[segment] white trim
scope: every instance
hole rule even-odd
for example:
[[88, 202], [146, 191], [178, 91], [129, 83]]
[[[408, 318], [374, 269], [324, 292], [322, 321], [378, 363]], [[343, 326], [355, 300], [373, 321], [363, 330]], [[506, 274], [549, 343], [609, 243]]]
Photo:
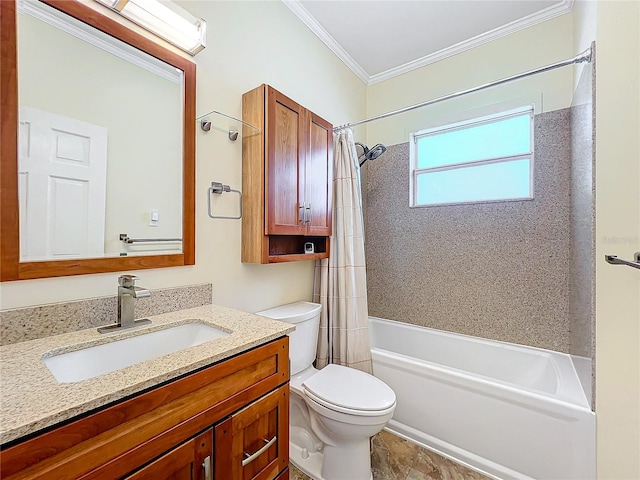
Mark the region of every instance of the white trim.
[[369, 84], [370, 80], [370, 76], [325, 29], [321, 25], [298, 0], [281, 0], [309, 29], [341, 60], [342, 60], [363, 83]]
[[29, 0], [18, 0], [18, 13], [27, 14], [101, 49], [176, 84], [183, 85], [183, 75], [182, 71], [145, 53], [86, 24], [54, 9], [42, 3]]
[[558, 4], [547, 8], [535, 13], [514, 21], [441, 50], [399, 66], [377, 74], [371, 75], [367, 83], [369, 85], [381, 82], [444, 59], [471, 49], [502, 37], [516, 32], [550, 19], [570, 12], [573, 7], [574, 0], [563, 0]]
[[575, 0], [561, 0], [555, 5], [546, 8], [540, 11], [514, 21], [441, 50], [380, 73], [369, 75], [319, 23], [298, 0], [282, 0], [285, 5], [335, 54], [351, 69], [356, 76], [369, 86], [409, 72], [452, 56], [465, 51], [556, 17], [571, 12]]

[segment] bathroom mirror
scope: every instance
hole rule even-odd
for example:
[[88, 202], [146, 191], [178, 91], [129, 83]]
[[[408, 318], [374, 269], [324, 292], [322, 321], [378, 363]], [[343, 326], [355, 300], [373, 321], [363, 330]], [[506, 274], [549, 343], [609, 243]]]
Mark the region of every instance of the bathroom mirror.
[[[19, 1], [1, 2], [2, 40], [2, 180], [1, 227], [2, 281], [194, 264], [195, 110], [195, 64], [82, 3], [65, 0]], [[120, 239], [123, 233], [130, 241]]]

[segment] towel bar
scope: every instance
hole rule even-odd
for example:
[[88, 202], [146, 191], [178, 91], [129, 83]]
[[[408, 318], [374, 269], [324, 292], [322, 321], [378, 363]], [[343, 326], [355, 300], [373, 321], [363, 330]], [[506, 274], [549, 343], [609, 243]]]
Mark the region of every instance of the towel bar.
[[621, 259], [614, 255], [605, 255], [606, 262], [615, 265], [626, 265], [631, 267], [640, 269], [640, 252], [636, 252], [634, 256], [634, 261], [629, 261]]
[[120, 234], [119, 237], [120, 241], [127, 244], [142, 243], [170, 242], [182, 242], [182, 238], [139, 238], [137, 239], [128, 237], [128, 234]]
[[[211, 185], [208, 190], [208, 214], [210, 218], [219, 219], [242, 219], [242, 193], [238, 190], [232, 189], [227, 185], [225, 185], [220, 182], [211, 182]], [[239, 212], [240, 212], [238, 216], [217, 216], [212, 214], [211, 203], [211, 194], [218, 194], [220, 195], [224, 192], [232, 192], [238, 194], [239, 202]]]

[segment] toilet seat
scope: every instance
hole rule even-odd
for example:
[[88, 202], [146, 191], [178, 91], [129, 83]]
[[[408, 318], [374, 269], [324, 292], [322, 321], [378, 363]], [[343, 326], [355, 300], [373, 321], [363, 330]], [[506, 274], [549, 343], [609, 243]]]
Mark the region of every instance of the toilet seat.
[[311, 400], [324, 407], [337, 412], [355, 416], [382, 416], [394, 410], [396, 401], [395, 394], [391, 388], [383, 382], [375, 377], [359, 370], [339, 365], [332, 364], [327, 366], [314, 375], [307, 379], [302, 383], [306, 396]]
[[[323, 410], [329, 410], [339, 415], [342, 414], [351, 417], [381, 417], [393, 412], [395, 408], [395, 403], [383, 410], [369, 411], [346, 408], [332, 404], [316, 397], [308, 391], [305, 390], [304, 394], [309, 402], [325, 409]], [[336, 419], [340, 418], [333, 415], [327, 415], [332, 418]], [[320, 412], [320, 409], [315, 408], [316, 411]]]

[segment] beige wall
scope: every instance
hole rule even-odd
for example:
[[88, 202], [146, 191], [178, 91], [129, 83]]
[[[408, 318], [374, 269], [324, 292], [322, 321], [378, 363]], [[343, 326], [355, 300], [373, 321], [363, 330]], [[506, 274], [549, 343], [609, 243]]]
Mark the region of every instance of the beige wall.
[[630, 259], [640, 248], [640, 1], [603, 1], [597, 3], [596, 56], [596, 341], [596, 391], [598, 479], [640, 479], [640, 272], [631, 268], [607, 265], [603, 258], [606, 253]]
[[[199, 115], [215, 109], [237, 117], [241, 116], [241, 94], [262, 83], [268, 83], [336, 125], [365, 116], [366, 86], [280, 2], [183, 2], [182, 6], [208, 21], [208, 47], [194, 59], [197, 64], [197, 111]], [[269, 265], [249, 265], [240, 263], [240, 245], [241, 225], [239, 220], [212, 220], [207, 215], [206, 191], [211, 181], [220, 181], [235, 188], [241, 188], [241, 141], [229, 142], [225, 130], [240, 125], [224, 118], [212, 116], [213, 128], [209, 133], [197, 130], [196, 213], [196, 266], [132, 272], [140, 276], [140, 284], [153, 289], [208, 282], [213, 283], [214, 302], [248, 311], [254, 311], [286, 302], [311, 298], [312, 284], [312, 261]], [[4, 283], [0, 285], [1, 309], [115, 294], [117, 273]], [[233, 197], [227, 194], [215, 199], [216, 211], [223, 213], [232, 209]]]
[[[596, 30], [597, 26], [596, 17], [597, 6], [598, 2], [593, 0], [576, 0], [572, 9], [573, 29], [573, 44], [574, 52], [580, 52], [586, 50], [596, 38]], [[586, 66], [585, 64], [579, 64], [575, 66], [574, 79], [574, 89], [577, 89], [583, 70]], [[576, 104], [584, 103], [580, 98]]]
[[[568, 58], [573, 56], [571, 15], [563, 15], [550, 20], [392, 79], [373, 85], [368, 89], [367, 116], [372, 116], [470, 88]], [[387, 119], [367, 124], [366, 140], [368, 144], [382, 143], [390, 145], [406, 142], [410, 132], [433, 126], [483, 115], [498, 108], [506, 109], [525, 104], [536, 104], [536, 114], [567, 107], [571, 104], [573, 79], [571, 69], [559, 69], [554, 71], [431, 106]]]

